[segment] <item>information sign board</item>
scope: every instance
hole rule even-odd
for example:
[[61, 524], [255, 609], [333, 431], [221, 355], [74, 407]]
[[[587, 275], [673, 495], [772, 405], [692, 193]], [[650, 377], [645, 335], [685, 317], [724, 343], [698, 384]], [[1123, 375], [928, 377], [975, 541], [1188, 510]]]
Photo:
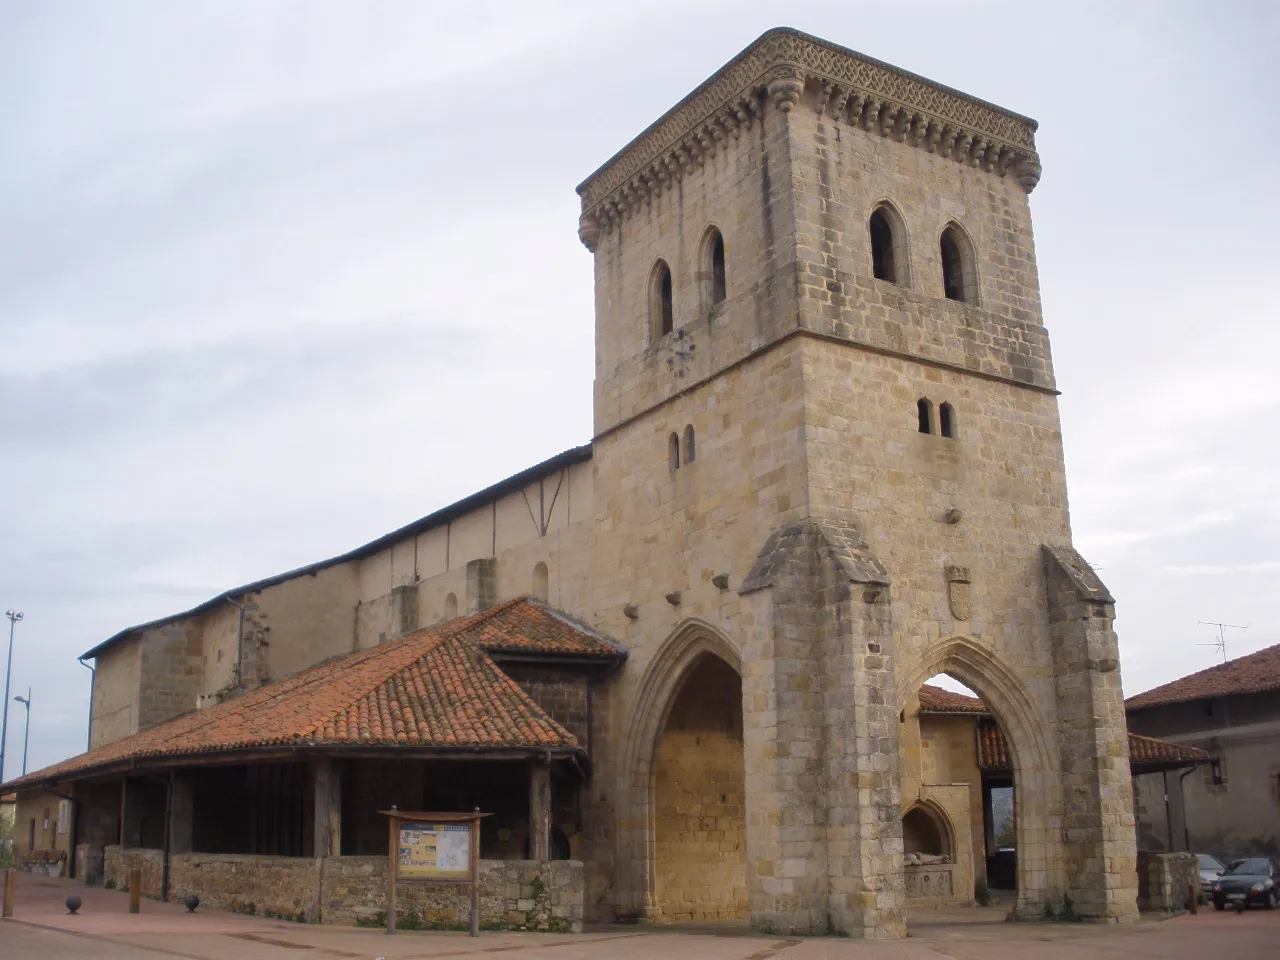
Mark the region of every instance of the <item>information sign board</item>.
[[469, 879], [471, 875], [470, 843], [472, 834], [471, 823], [442, 823], [402, 822], [398, 824], [399, 836], [399, 853], [398, 876], [403, 879]]

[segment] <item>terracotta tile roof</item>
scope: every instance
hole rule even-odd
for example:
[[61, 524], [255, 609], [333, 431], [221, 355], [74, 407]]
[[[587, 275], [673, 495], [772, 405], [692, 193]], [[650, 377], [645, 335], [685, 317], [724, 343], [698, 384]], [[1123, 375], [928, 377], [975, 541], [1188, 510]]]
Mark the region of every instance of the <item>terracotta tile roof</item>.
[[1195, 673], [1128, 698], [1125, 703], [1126, 709], [1132, 710], [1209, 698], [1280, 690], [1280, 644], [1259, 651]]
[[[1131, 764], [1136, 766], [1179, 763], [1188, 764], [1209, 759], [1209, 755], [1203, 750], [1193, 747], [1129, 733], [1128, 738]], [[985, 771], [1004, 771], [1013, 769], [1007, 743], [1001, 728], [994, 720], [984, 719], [978, 724], [979, 767]]]
[[925, 683], [920, 688], [918, 694], [921, 711], [927, 713], [966, 713], [983, 714], [989, 712], [980, 699], [951, 691]]
[[535, 600], [520, 598], [474, 615], [429, 628], [388, 643], [321, 663], [288, 679], [272, 683], [230, 701], [199, 710], [15, 780], [5, 787], [26, 786], [126, 761], [279, 746], [335, 746], [388, 745], [425, 748], [511, 748], [579, 750], [578, 740], [548, 715], [493, 662], [490, 651], [510, 650], [554, 656], [568, 654], [612, 663], [626, 656], [622, 648]]

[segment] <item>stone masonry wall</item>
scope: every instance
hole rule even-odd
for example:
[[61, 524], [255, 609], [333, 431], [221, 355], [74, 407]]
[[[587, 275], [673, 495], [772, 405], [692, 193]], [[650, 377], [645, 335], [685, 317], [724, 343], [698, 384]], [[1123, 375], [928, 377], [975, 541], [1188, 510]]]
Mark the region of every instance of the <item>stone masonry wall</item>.
[[588, 725], [588, 679], [579, 672], [504, 664], [501, 668], [527, 692], [539, 706], [577, 738], [580, 744], [586, 746], [590, 740]]
[[[493, 927], [581, 932], [583, 912], [583, 864], [577, 861], [480, 861], [480, 924]], [[323, 923], [352, 924], [361, 918], [370, 921], [386, 910], [387, 857], [329, 857], [323, 863], [321, 918]], [[397, 908], [400, 918], [412, 917], [432, 925], [466, 925], [469, 917], [470, 893], [465, 885], [403, 882], [397, 888]]]
[[749, 910], [747, 882], [745, 800], [741, 683], [735, 671], [722, 661], [705, 657], [690, 675], [671, 712], [655, 760], [656, 889], [662, 917], [668, 920], [691, 920], [745, 918]]
[[104, 885], [123, 890], [127, 889], [132, 869], [141, 869], [142, 895], [154, 898], [160, 897], [162, 892], [163, 851], [155, 849], [121, 848], [117, 843], [105, 846], [103, 878]]
[[1198, 861], [1194, 853], [1152, 853], [1140, 852], [1137, 857], [1139, 883], [1138, 906], [1143, 910], [1170, 912], [1179, 912], [1187, 908], [1188, 899], [1191, 890], [1199, 891], [1200, 883]]
[[170, 861], [170, 898], [179, 900], [192, 892], [209, 908], [294, 920], [317, 921], [317, 905], [320, 894], [320, 873], [322, 861], [314, 859], [244, 855], [173, 854]]

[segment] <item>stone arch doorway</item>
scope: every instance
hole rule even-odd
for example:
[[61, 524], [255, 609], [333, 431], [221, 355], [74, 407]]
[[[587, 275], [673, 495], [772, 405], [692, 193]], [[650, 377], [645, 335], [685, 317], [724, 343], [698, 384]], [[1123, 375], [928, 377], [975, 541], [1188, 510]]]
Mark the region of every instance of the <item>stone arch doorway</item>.
[[[1013, 788], [1016, 861], [1016, 914], [1026, 917], [1041, 916], [1046, 902], [1054, 902], [1063, 886], [1059, 845], [1062, 823], [1061, 790], [1054, 772], [1058, 769], [1056, 749], [1047, 732], [1046, 721], [1019, 679], [988, 647], [970, 637], [953, 637], [938, 644], [917, 662], [900, 671], [898, 681], [900, 720], [905, 724], [922, 687], [930, 678], [944, 673], [975, 693], [1003, 732], [1003, 747], [1008, 751], [1008, 787]], [[985, 858], [989, 843], [981, 837], [971, 845], [974, 857]], [[968, 900], [974, 890], [956, 887], [956, 896]], [[907, 798], [906, 770], [904, 766], [904, 803], [909, 807], [913, 798]], [[984, 789], [977, 787], [983, 803], [987, 803]], [[911, 747], [904, 741], [904, 758]], [[972, 883], [971, 877], [964, 878], [964, 885]], [[975, 871], [981, 877], [986, 870]]]
[[712, 625], [692, 619], [681, 625], [661, 646], [646, 671], [632, 708], [618, 830], [620, 894], [618, 911], [624, 916], [673, 919], [703, 919], [747, 916], [747, 876], [740, 655], [734, 645]]

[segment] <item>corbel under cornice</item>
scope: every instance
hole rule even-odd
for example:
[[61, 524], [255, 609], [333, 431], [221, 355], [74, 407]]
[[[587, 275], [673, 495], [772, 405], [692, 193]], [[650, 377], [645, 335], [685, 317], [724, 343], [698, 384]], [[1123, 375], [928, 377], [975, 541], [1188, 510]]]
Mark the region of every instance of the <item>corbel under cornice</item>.
[[578, 236], [594, 252], [600, 235], [652, 202], [663, 191], [704, 164], [707, 158], [728, 147], [762, 118], [768, 107], [786, 114], [802, 103], [807, 84], [816, 88], [813, 106], [821, 115], [1003, 177], [1012, 172], [1028, 194], [1035, 188], [1042, 172], [1035, 146], [1036, 121], [874, 59], [798, 31], [782, 28], [769, 31], [713, 75], [578, 186], [582, 209]]

